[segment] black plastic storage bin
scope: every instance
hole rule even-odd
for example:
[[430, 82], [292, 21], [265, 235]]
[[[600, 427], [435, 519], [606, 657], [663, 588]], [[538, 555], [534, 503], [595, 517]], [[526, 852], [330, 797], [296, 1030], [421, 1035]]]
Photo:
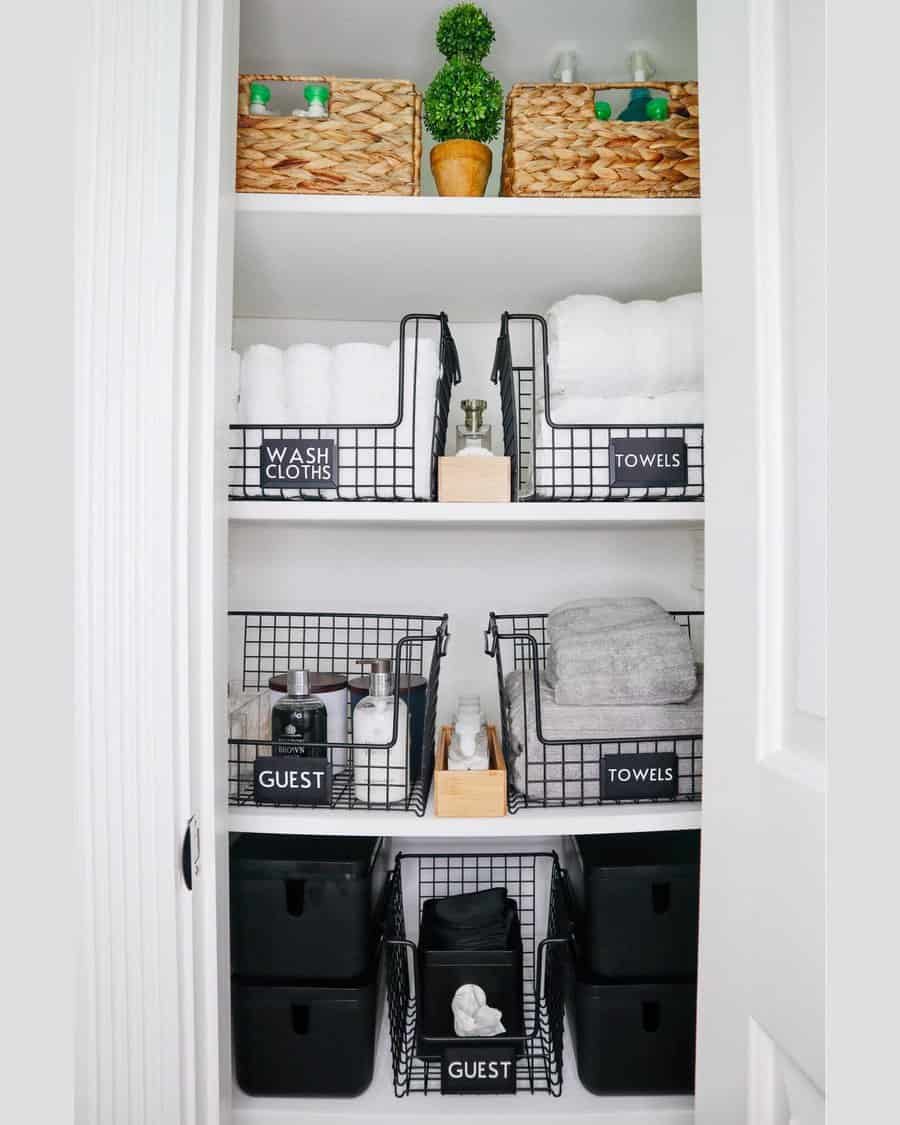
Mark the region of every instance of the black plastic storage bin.
[[573, 839], [578, 862], [568, 865], [573, 889], [581, 910], [577, 925], [581, 962], [588, 973], [611, 978], [646, 978], [695, 977], [697, 970], [700, 840], [700, 831], [670, 831], [642, 833], [580, 836]]
[[[547, 322], [541, 315], [503, 313], [492, 376], [500, 391], [505, 453], [511, 460], [514, 499], [540, 502], [700, 501], [704, 494], [704, 425], [689, 418], [674, 424], [649, 424], [636, 418], [632, 424], [615, 424], [559, 422], [552, 415]], [[638, 452], [633, 443], [663, 438], [668, 454], [679, 453], [679, 469], [663, 474], [667, 483], [616, 483], [614, 442], [622, 454]]]
[[578, 1074], [581, 1082], [593, 1095], [691, 1093], [694, 1087], [696, 1004], [696, 981], [610, 983], [578, 978], [574, 973], [568, 993], [569, 1023], [574, 1035]]
[[352, 979], [366, 974], [377, 938], [379, 896], [384, 883], [384, 863], [379, 861], [382, 840], [370, 837], [338, 837], [248, 834], [240, 836], [231, 847], [230, 863], [232, 972], [258, 980], [269, 979], [315, 981]]
[[313, 984], [273, 984], [234, 978], [232, 984], [234, 1057], [237, 1083], [246, 1094], [257, 1096], [324, 1096], [349, 1097], [361, 1095], [369, 1085], [373, 1075], [379, 972], [375, 961], [364, 979], [351, 982]]
[[[407, 314], [400, 323], [398, 399], [388, 420], [375, 424], [368, 422], [333, 424], [322, 418], [295, 418], [280, 424], [234, 424], [230, 425], [229, 463], [229, 499], [269, 502], [326, 501], [437, 501], [437, 459], [444, 455], [452, 388], [460, 382], [458, 354], [446, 314]], [[260, 473], [267, 443], [274, 443], [277, 452], [283, 442], [318, 442], [317, 452], [331, 453], [335, 488], [298, 487], [296, 483], [268, 486]], [[433, 389], [421, 383], [431, 373], [420, 370], [421, 343], [430, 333], [436, 335], [438, 369]], [[415, 471], [423, 459], [427, 459], [427, 474]], [[411, 351], [413, 362], [411, 371], [406, 357]]]
[[419, 943], [419, 978], [422, 990], [422, 1009], [417, 1050], [420, 1057], [440, 1060], [441, 1050], [448, 1046], [472, 1046], [482, 1043], [492, 1043], [494, 1039], [474, 1037], [461, 1041], [454, 1031], [451, 1003], [456, 990], [464, 984], [476, 984], [484, 990], [489, 1005], [502, 1011], [507, 1040], [524, 1039], [523, 986], [523, 948], [517, 910], [506, 949], [488, 950], [449, 950], [438, 948], [431, 939], [427, 919], [429, 902], [424, 904]]
[[[507, 768], [508, 808], [512, 814], [529, 807], [558, 807], [701, 801], [703, 733], [631, 738], [604, 737], [602, 733], [578, 738], [552, 738], [546, 733], [542, 713], [540, 680], [549, 650], [546, 613], [498, 614], [491, 612], [485, 636], [485, 653], [496, 660], [501, 722], [502, 747]], [[673, 770], [671, 792], [661, 796], [608, 795], [600, 769], [621, 763], [628, 768], [636, 767], [634, 756], [639, 754], [641, 767], [667, 766]], [[704, 614], [700, 612], [672, 612], [672, 616], [688, 633], [698, 659], [702, 651]], [[507, 678], [513, 672], [523, 677], [525, 703], [519, 708], [520, 728], [516, 730]]]
[[[487, 954], [466, 954], [474, 971], [500, 972], [496, 991], [489, 977], [481, 977], [490, 1006], [502, 1008], [506, 1030], [515, 1030], [515, 1011], [503, 1008], [504, 1000], [496, 995], [506, 987], [522, 993], [522, 1034], [473, 1039], [453, 1035], [444, 1041], [457, 1052], [473, 1051], [473, 1059], [486, 1043], [514, 1053], [516, 1091], [561, 1095], [565, 980], [570, 950], [570, 909], [563, 872], [555, 853], [447, 854], [421, 855], [400, 853], [387, 882], [385, 919], [385, 963], [395, 1095], [441, 1093], [444, 1052], [439, 1043], [422, 1042], [422, 1031], [441, 1030], [439, 1007], [450, 1009], [450, 1000], [457, 985], [471, 981], [453, 976], [459, 966], [447, 964], [447, 955], [435, 950], [422, 963], [418, 946], [423, 909], [430, 900], [502, 887], [516, 904], [521, 945], [520, 979], [510, 973], [511, 958], [503, 950], [494, 958]], [[437, 995], [426, 1000], [425, 991], [430, 985], [436, 987]]]
[[[292, 804], [291, 800], [273, 790], [257, 791], [254, 782], [257, 760], [292, 755], [291, 764], [298, 763], [297, 744], [272, 742], [266, 725], [270, 708], [262, 702], [271, 677], [295, 667], [352, 678], [360, 674], [360, 662], [380, 658], [392, 658], [394, 681], [393, 716], [395, 735], [389, 744], [353, 743], [352, 693], [348, 692], [347, 741], [302, 746], [319, 774], [325, 763], [331, 787], [312, 792], [304, 807], [413, 811], [423, 817], [433, 776], [436, 715], [441, 662], [446, 653], [449, 633], [447, 615], [350, 613], [254, 612], [230, 611], [232, 678], [237, 670], [240, 688], [254, 706], [254, 738], [244, 729], [229, 738], [229, 804], [233, 806]], [[406, 707], [408, 722], [401, 725], [399, 703], [412, 683], [416, 692], [425, 677], [424, 717], [420, 719], [421, 699]], [[386, 755], [387, 745], [396, 745], [396, 749]]]

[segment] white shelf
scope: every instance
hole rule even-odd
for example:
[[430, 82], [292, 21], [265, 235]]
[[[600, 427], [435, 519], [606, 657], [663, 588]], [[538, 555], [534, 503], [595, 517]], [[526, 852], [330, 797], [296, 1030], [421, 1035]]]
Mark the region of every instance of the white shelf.
[[700, 289], [700, 200], [564, 200], [481, 198], [322, 196], [236, 194], [234, 316], [353, 321], [398, 321], [404, 313], [447, 311], [452, 321], [480, 323], [497, 321], [502, 311], [541, 312], [556, 300], [574, 292], [601, 292], [619, 299], [660, 298]]
[[228, 827], [230, 831], [281, 834], [313, 834], [335, 836], [364, 835], [404, 838], [437, 838], [448, 839], [549, 837], [553, 836], [699, 829], [701, 825], [701, 803], [684, 803], [532, 809], [496, 818], [452, 818], [434, 816], [432, 795], [425, 817], [409, 812], [362, 810], [240, 807], [228, 808]]
[[542, 503], [524, 503], [512, 504], [484, 503], [459, 504], [384, 502], [279, 502], [231, 501], [228, 505], [229, 521], [237, 523], [290, 523], [316, 525], [335, 525], [384, 526], [398, 524], [410, 526], [455, 526], [492, 525], [508, 527], [606, 527], [615, 528], [652, 526], [698, 528], [704, 526], [704, 502]]
[[385, 1011], [376, 1050], [375, 1071], [371, 1086], [361, 1097], [350, 1099], [307, 1099], [251, 1098], [235, 1087], [233, 1097], [233, 1125], [335, 1125], [364, 1122], [368, 1125], [394, 1125], [398, 1121], [420, 1122], [424, 1119], [458, 1121], [468, 1125], [495, 1125], [499, 1117], [561, 1125], [694, 1125], [693, 1098], [686, 1096], [665, 1096], [595, 1097], [580, 1085], [567, 1025], [563, 1060], [564, 1090], [558, 1099], [545, 1094], [518, 1093], [513, 1100], [495, 1096], [475, 1095], [456, 1097], [411, 1095], [397, 1099], [393, 1090]]

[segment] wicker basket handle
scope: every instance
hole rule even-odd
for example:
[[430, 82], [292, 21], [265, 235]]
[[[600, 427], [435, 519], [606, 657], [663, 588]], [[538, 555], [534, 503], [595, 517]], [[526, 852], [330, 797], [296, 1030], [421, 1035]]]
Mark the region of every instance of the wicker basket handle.
[[238, 114], [243, 115], [249, 115], [249, 95], [251, 82], [287, 82], [309, 84], [325, 84], [331, 90], [336, 79], [332, 76], [311, 76], [272, 74], [240, 74], [239, 79], [238, 104]]

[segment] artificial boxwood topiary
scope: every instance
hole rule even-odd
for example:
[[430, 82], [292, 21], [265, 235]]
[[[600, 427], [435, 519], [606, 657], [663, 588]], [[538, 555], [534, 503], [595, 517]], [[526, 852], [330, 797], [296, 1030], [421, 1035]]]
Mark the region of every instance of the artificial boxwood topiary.
[[466, 139], [486, 143], [498, 136], [503, 109], [503, 91], [500, 82], [477, 62], [461, 57], [449, 59], [437, 74], [426, 92], [424, 100], [424, 119], [426, 127], [437, 142], [458, 139]]
[[486, 143], [498, 136], [503, 110], [503, 92], [499, 81], [481, 66], [481, 60], [487, 54], [494, 39], [494, 30], [485, 12], [474, 4], [464, 2], [444, 11], [440, 17], [436, 36], [438, 48], [448, 59], [427, 89], [424, 99], [424, 122], [435, 141], [468, 140]]
[[436, 37], [437, 46], [440, 53], [449, 59], [460, 56], [479, 62], [488, 54], [495, 37], [494, 30], [488, 17], [482, 9], [471, 3], [462, 3], [444, 11], [440, 16]]

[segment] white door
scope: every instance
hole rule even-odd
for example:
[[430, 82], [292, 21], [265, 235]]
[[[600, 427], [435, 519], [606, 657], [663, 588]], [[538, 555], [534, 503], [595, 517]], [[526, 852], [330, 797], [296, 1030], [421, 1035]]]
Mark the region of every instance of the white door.
[[707, 666], [696, 1125], [823, 1125], [825, 1118], [825, 883], [827, 611], [826, 586], [827, 391], [825, 361], [825, 118], [802, 110], [810, 91], [821, 87], [825, 61], [825, 0], [701, 0], [699, 15], [703, 133], [703, 262], [708, 355]]
[[[233, 113], [222, 87], [236, 100], [236, 1], [196, 5], [167, 0], [153, 6], [125, 0], [95, 0], [90, 9], [76, 105], [78, 113], [75, 459], [76, 527], [76, 776], [80, 905], [75, 1116], [79, 1125], [228, 1125], [228, 1005], [218, 995], [228, 930], [217, 909], [225, 876], [224, 795], [217, 794], [213, 766], [222, 735], [225, 682], [216, 630], [224, 619], [225, 536], [224, 493], [217, 466], [226, 443], [216, 429], [217, 371], [224, 371], [230, 334], [231, 245], [227, 221], [220, 224], [219, 198], [229, 198], [233, 174]], [[193, 891], [182, 877], [182, 839], [189, 820], [194, 826]]]

